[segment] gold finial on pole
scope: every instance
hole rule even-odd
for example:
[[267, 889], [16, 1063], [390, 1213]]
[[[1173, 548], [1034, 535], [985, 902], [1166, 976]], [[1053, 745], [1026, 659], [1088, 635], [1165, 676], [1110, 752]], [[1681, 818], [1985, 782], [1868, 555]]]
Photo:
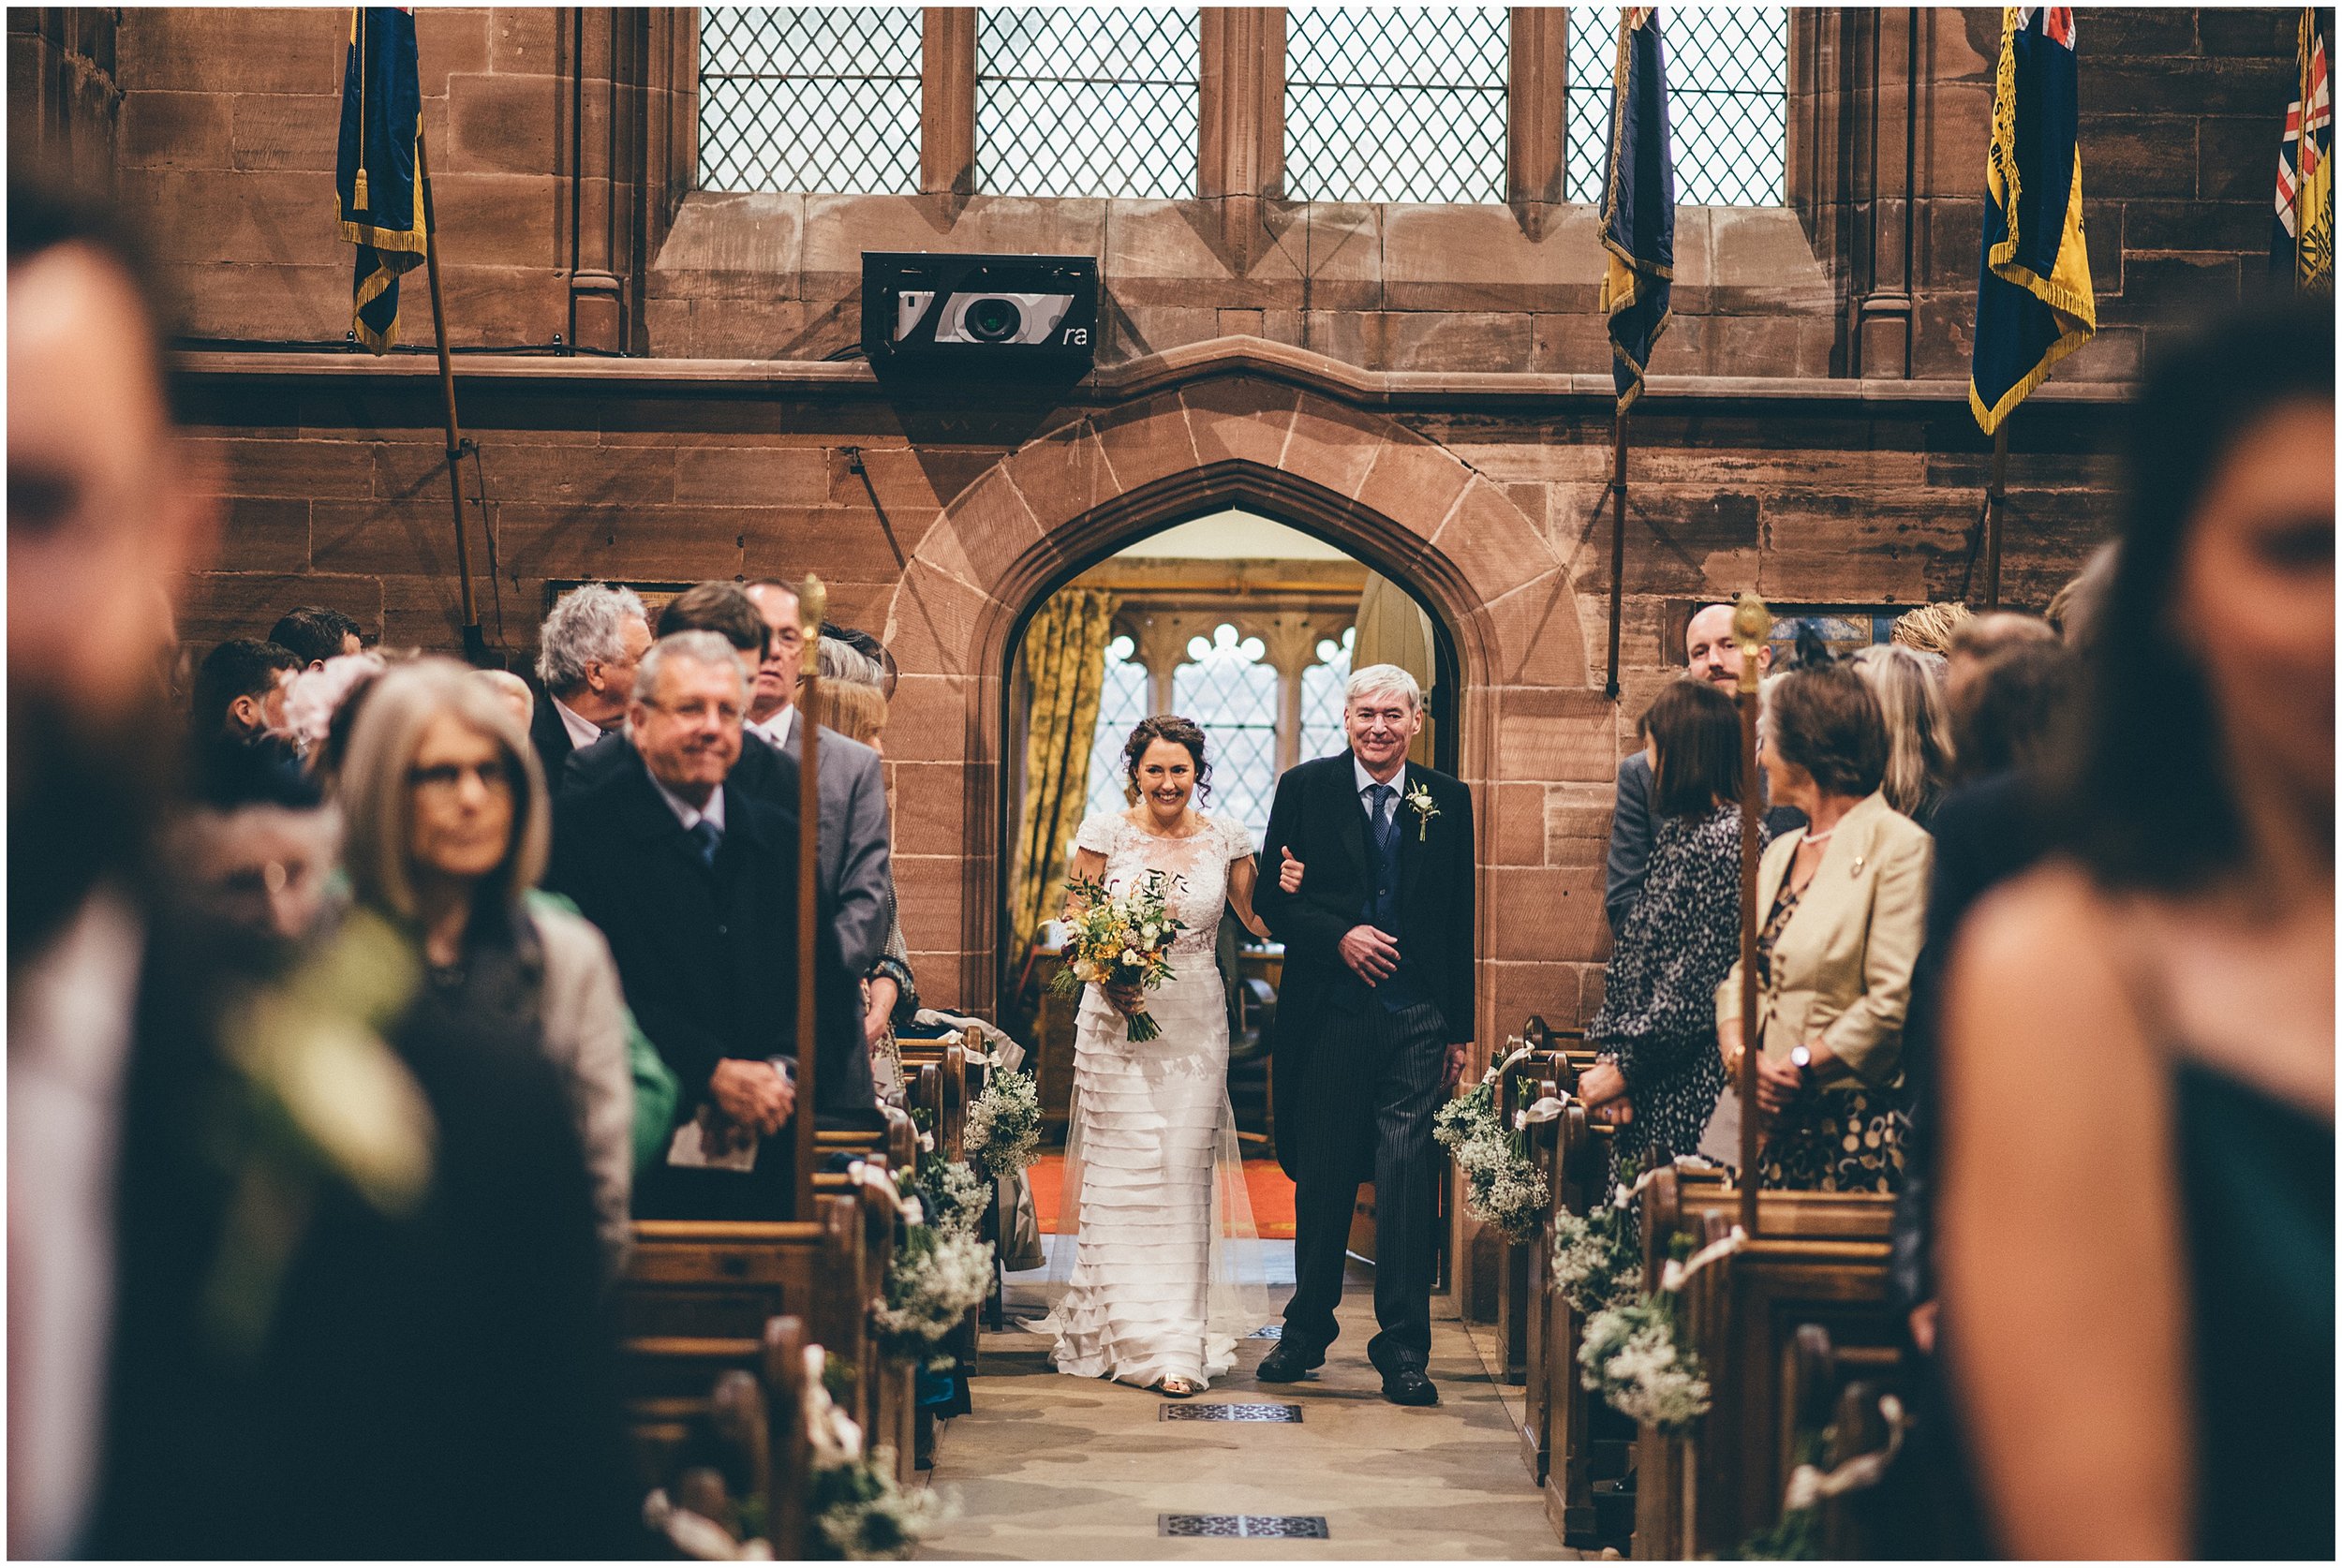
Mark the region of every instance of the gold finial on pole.
[[796, 732], [799, 741], [799, 811], [797, 940], [795, 1166], [796, 1185], [794, 1219], [813, 1219], [813, 1177], [816, 1160], [816, 1092], [819, 1046], [817, 953], [819, 853], [818, 725], [812, 717], [817, 685], [820, 628], [826, 613], [826, 589], [819, 578], [808, 574], [797, 591], [803, 643]]
[[1741, 1116], [1740, 1182], [1741, 1228], [1750, 1239], [1758, 1235], [1758, 1191], [1761, 1117], [1756, 1099], [1756, 1065], [1763, 1043], [1756, 1010], [1758, 827], [1763, 812], [1763, 785], [1757, 769], [1756, 749], [1760, 670], [1759, 651], [1767, 645], [1774, 620], [1765, 603], [1751, 591], [1738, 596], [1731, 625], [1741, 653], [1737, 698], [1741, 732], [1742, 791], [1741, 831], [1740, 991], [1742, 1051], [1736, 1079]]
[[1743, 655], [1739, 678], [1739, 690], [1751, 693], [1757, 689], [1760, 673], [1756, 661], [1747, 656], [1767, 645], [1773, 624], [1773, 618], [1765, 603], [1752, 592], [1743, 591], [1737, 600], [1732, 618], [1733, 634]]

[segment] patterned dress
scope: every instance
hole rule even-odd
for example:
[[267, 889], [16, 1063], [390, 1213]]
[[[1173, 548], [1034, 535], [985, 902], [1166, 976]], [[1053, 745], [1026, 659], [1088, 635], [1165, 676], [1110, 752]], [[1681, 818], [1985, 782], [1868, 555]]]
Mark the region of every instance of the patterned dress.
[[[1807, 1191], [1894, 1192], [1901, 1190], [1907, 1118], [1897, 1096], [1849, 1080], [1801, 1095], [1771, 1126], [1763, 1147], [1760, 1188]], [[1773, 950], [1798, 907], [1802, 889], [1791, 890], [1786, 872], [1756, 947], [1759, 985], [1771, 984]]]
[[[1663, 821], [1655, 836], [1643, 889], [1619, 932], [1606, 974], [1603, 1004], [1586, 1032], [1624, 1078], [1634, 1117], [1611, 1141], [1611, 1182], [1628, 1159], [1645, 1171], [1695, 1150], [1725, 1084], [1715, 1031], [1714, 995], [1738, 954], [1741, 843], [1739, 808], [1733, 806]], [[1771, 836], [1759, 823], [1760, 845]]]

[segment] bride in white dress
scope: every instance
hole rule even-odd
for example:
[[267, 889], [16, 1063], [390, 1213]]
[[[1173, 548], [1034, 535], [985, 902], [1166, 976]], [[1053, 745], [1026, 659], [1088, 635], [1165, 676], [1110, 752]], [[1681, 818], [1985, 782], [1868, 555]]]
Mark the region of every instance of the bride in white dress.
[[[1203, 732], [1189, 719], [1157, 716], [1135, 728], [1123, 756], [1138, 802], [1126, 812], [1092, 814], [1078, 830], [1073, 873], [1127, 890], [1151, 870], [1170, 878], [1166, 904], [1185, 926], [1169, 952], [1174, 977], [1151, 992], [1085, 986], [1077, 1016], [1075, 1075], [1060, 1211], [1057, 1263], [1073, 1242], [1066, 1291], [1044, 1326], [1055, 1331], [1054, 1365], [1070, 1375], [1114, 1378], [1184, 1398], [1233, 1366], [1235, 1339], [1265, 1322], [1266, 1297], [1238, 1283], [1256, 1252], [1226, 1085], [1228, 1043], [1226, 992], [1213, 954], [1224, 906], [1258, 936], [1267, 932], [1251, 905], [1257, 869], [1246, 829], [1199, 814], [1193, 801], [1208, 777]], [[1160, 1023], [1162, 1035], [1145, 1043], [1127, 1040], [1127, 1013], [1142, 1006]]]

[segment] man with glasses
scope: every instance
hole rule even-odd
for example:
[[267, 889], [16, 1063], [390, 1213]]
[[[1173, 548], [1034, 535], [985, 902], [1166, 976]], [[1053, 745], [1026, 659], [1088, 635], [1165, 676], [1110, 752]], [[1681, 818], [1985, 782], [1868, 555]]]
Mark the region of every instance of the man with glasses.
[[[793, 1198], [793, 1142], [784, 1132], [798, 1109], [794, 1086], [798, 821], [771, 789], [748, 787], [739, 777], [745, 723], [750, 690], [745, 659], [722, 634], [687, 629], [665, 636], [644, 656], [628, 712], [625, 748], [596, 758], [557, 802], [549, 886], [569, 895], [607, 936], [636, 1017], [683, 1087], [679, 1128], [664, 1160], [637, 1187], [637, 1213], [674, 1218], [785, 1219]], [[818, 1108], [824, 1119], [874, 1118], [874, 1094], [861, 1039], [859, 997], [826, 921], [817, 946]]]

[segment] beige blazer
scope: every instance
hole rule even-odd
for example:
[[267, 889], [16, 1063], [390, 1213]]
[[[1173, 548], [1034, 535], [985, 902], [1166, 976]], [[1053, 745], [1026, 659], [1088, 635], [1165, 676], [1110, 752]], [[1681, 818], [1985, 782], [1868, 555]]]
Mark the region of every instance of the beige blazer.
[[[1932, 836], [1873, 792], [1846, 813], [1827, 842], [1821, 861], [1773, 949], [1771, 984], [1758, 989], [1758, 1033], [1767, 1060], [1781, 1060], [1794, 1046], [1819, 1039], [1865, 1083], [1884, 1088], [1896, 1081], [1912, 971], [1923, 939], [1933, 847]], [[1799, 828], [1770, 844], [1759, 865], [1756, 911], [1761, 924], [1807, 831]], [[1741, 1013], [1741, 967], [1736, 961], [1717, 993], [1717, 1021], [1738, 1020]]]

